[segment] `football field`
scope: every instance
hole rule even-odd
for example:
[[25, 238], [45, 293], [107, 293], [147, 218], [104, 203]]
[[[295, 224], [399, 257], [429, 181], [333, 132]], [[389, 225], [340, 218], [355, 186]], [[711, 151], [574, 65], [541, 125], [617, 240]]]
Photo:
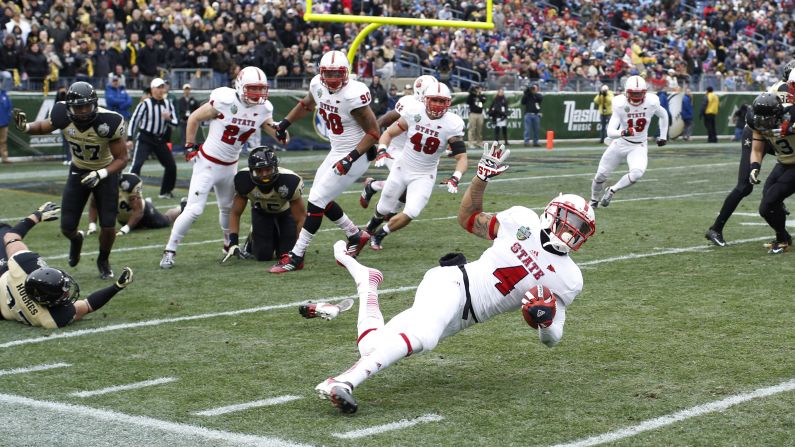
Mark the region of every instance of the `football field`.
[[[158, 264], [170, 230], [142, 230], [117, 238], [110, 262], [116, 272], [131, 265], [136, 281], [101, 309], [65, 329], [51, 331], [0, 320], [0, 446], [375, 446], [388, 445], [441, 446], [563, 445], [660, 446], [795, 445], [795, 386], [793, 280], [795, 251], [771, 257], [761, 245], [775, 236], [757, 213], [762, 185], [742, 203], [723, 231], [729, 246], [715, 247], [703, 237], [737, 178], [739, 143], [672, 143], [663, 148], [650, 147], [649, 169], [639, 183], [617, 193], [609, 208], [596, 209], [596, 234], [573, 257], [583, 270], [585, 289], [568, 310], [563, 339], [554, 349], [546, 348], [518, 312], [502, 315], [441, 342], [434, 351], [410, 357], [376, 375], [354, 391], [360, 411], [347, 417], [314, 395], [313, 386], [356, 362], [356, 308], [331, 321], [303, 319], [296, 310], [302, 301], [336, 301], [356, 294], [354, 281], [333, 260], [332, 244], [344, 234], [327, 220], [307, 251], [305, 270], [281, 275], [266, 273], [272, 263], [236, 260], [220, 265], [222, 241], [215, 202], [211, 202], [178, 249], [175, 269], [161, 270]], [[363, 250], [358, 260], [385, 273], [379, 302], [387, 319], [409, 306], [422, 276], [447, 252], [458, 251], [475, 260], [490, 243], [465, 232], [455, 221], [465, 182], [457, 196], [438, 186], [420, 218], [384, 240], [384, 251]], [[512, 149], [509, 171], [491, 182], [486, 191], [485, 211], [499, 211], [518, 204], [540, 211], [558, 191], [590, 196], [590, 184], [604, 146], [564, 144], [554, 150]], [[67, 168], [56, 162], [0, 164], [0, 220], [13, 224], [48, 200], [59, 202]], [[82, 297], [103, 286], [95, 267], [98, 245], [95, 235], [86, 239], [80, 265], [67, 267], [68, 244], [55, 221], [36, 225], [24, 241], [52, 265], [69, 271], [80, 284]], [[152, 159], [144, 166], [144, 192], [162, 212], [176, 203], [186, 193], [191, 168], [180, 162], [178, 188], [174, 200], [157, 199], [162, 168]], [[278, 153], [281, 165], [303, 175], [308, 187], [325, 152]], [[374, 210], [359, 207], [359, 182], [337, 200], [357, 225], [365, 225]], [[455, 165], [443, 159], [438, 179], [447, 177]], [[470, 150], [469, 181], [481, 153]], [[763, 162], [762, 177], [769, 173], [775, 161], [769, 157]], [[371, 168], [367, 175], [385, 179], [387, 170]], [[627, 169], [624, 163], [607, 184], [613, 184]]]

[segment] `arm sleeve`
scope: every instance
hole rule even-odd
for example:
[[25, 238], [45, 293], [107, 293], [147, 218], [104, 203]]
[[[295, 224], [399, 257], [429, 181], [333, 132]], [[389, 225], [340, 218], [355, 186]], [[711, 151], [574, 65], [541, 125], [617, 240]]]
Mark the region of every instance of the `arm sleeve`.
[[140, 121], [146, 113], [146, 107], [144, 102], [140, 102], [136, 108], [131, 119], [129, 124], [127, 133], [128, 137], [132, 138], [134, 132], [138, 127]]
[[617, 138], [621, 137], [620, 119], [614, 109], [606, 129], [606, 135], [611, 138]]
[[235, 175], [234, 179], [235, 191], [239, 196], [244, 197], [254, 188], [254, 185], [250, 178], [248, 170], [241, 170]]
[[669, 124], [668, 113], [662, 106], [658, 106], [655, 111], [655, 115], [659, 118], [660, 139], [668, 139], [668, 130]]
[[54, 307], [48, 309], [53, 320], [59, 329], [60, 328], [65, 327], [73, 321], [76, 313], [74, 303], [64, 303], [64, 304]]
[[65, 103], [61, 102], [56, 102], [52, 109], [50, 113], [50, 121], [53, 126], [57, 129], [63, 129], [67, 127], [70, 123], [67, 113], [66, 107]]
[[171, 118], [169, 122], [171, 125], [176, 126], [179, 124], [178, 117], [173, 101], [169, 100], [167, 100], [168, 108], [171, 114]]

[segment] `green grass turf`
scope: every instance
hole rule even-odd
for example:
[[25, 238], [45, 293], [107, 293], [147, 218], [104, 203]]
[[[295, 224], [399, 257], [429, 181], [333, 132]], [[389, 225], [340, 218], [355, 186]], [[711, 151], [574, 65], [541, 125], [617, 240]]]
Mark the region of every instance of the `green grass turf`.
[[[703, 236], [735, 181], [739, 149], [735, 143], [717, 145], [677, 144], [650, 149], [649, 169], [640, 183], [618, 193], [609, 209], [597, 209], [597, 233], [574, 258], [584, 264], [585, 289], [569, 309], [563, 341], [552, 350], [542, 346], [518, 313], [503, 315], [442, 342], [435, 351], [406, 359], [369, 380], [354, 392], [361, 406], [355, 417], [343, 417], [313, 394], [313, 386], [328, 376], [342, 371], [355, 361], [355, 309], [330, 322], [302, 319], [293, 307], [134, 328], [0, 349], [0, 370], [61, 361], [73, 367], [0, 378], [0, 393], [81, 405], [227, 431], [274, 437], [313, 445], [547, 445], [572, 441], [635, 425], [649, 419], [793, 379], [793, 253], [769, 257], [758, 240], [716, 249]], [[271, 264], [240, 261], [222, 267], [216, 205], [209, 205], [180, 246], [174, 270], [160, 271], [158, 264], [169, 230], [143, 230], [118, 238], [111, 260], [116, 271], [126, 264], [134, 268], [137, 281], [102, 309], [63, 331], [98, 328], [108, 325], [230, 311], [355, 294], [353, 280], [332, 260], [331, 245], [343, 235], [327, 221], [311, 244], [304, 271], [277, 276], [266, 273]], [[415, 286], [442, 254], [458, 249], [474, 260], [489, 243], [464, 232], [454, 220], [460, 198], [438, 187], [418, 221], [385, 239], [383, 252], [363, 251], [359, 261], [385, 272], [384, 289]], [[794, 393], [780, 393], [615, 442], [619, 446], [702, 445], [792, 445]], [[498, 211], [520, 203], [538, 211], [560, 190], [587, 196], [601, 151], [566, 144], [554, 151], [514, 151], [510, 170], [487, 188], [486, 210]], [[54, 163], [21, 163], [0, 168], [0, 219], [24, 216], [46, 200], [58, 201], [66, 169]], [[72, 270], [65, 265], [68, 246], [55, 221], [35, 227], [25, 240], [32, 249], [76, 276], [84, 295], [102, 286], [95, 268], [96, 237], [86, 240], [82, 263]], [[330, 435], [426, 415], [438, 414], [445, 419], [350, 441]], [[734, 215], [724, 231], [728, 241], [774, 236], [758, 216]], [[304, 397], [289, 403], [210, 417], [192, 415], [197, 411], [288, 394]], [[179, 381], [159, 386], [80, 399], [68, 393], [164, 377], [175, 376]], [[303, 174], [308, 184], [324, 153], [281, 154], [282, 165]], [[41, 431], [25, 425], [2, 433], [1, 445], [43, 445]], [[48, 335], [48, 331], [5, 321], [0, 326], [0, 343]], [[381, 294], [382, 309], [387, 319], [412, 304], [414, 290]], [[144, 173], [146, 192], [162, 210], [178, 202], [156, 198], [161, 169], [150, 160]], [[353, 188], [338, 201], [357, 224], [364, 225], [373, 211], [360, 208]], [[755, 213], [762, 192], [760, 187], [738, 207], [739, 213]], [[101, 437], [86, 429], [85, 436], [61, 445], [97, 445]], [[185, 194], [190, 171], [181, 163], [178, 196]], [[131, 433], [118, 433], [119, 446], [145, 440]], [[65, 430], [81, 421], [61, 415], [53, 424]], [[440, 179], [452, 171], [453, 162], [442, 160]], [[660, 255], [620, 260], [615, 257], [656, 253]], [[387, 171], [371, 169], [367, 175], [384, 178]], [[471, 151], [469, 179], [479, 154]], [[169, 445], [199, 445], [188, 440]], [[610, 184], [624, 173], [622, 165]], [[773, 166], [766, 160], [763, 175]]]

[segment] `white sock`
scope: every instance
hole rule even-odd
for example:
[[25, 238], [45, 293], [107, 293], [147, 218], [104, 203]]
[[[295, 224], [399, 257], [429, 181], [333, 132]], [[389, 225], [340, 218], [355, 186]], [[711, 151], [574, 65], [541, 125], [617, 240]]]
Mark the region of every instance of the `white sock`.
[[382, 328], [384, 325], [384, 319], [380, 307], [378, 296], [378, 287], [383, 278], [380, 271], [373, 269], [367, 269], [367, 276], [366, 280], [357, 283], [357, 288], [359, 300], [359, 307], [357, 325], [357, 344], [361, 355], [369, 354], [376, 346], [375, 342], [376, 338], [372, 332]]
[[303, 257], [309, 244], [313, 240], [314, 235], [307, 230], [302, 228], [298, 239], [295, 245], [291, 251], [295, 255]]
[[631, 180], [629, 173], [627, 173], [614, 185], [611, 188], [614, 192], [625, 188], [635, 183]]
[[591, 200], [598, 201], [601, 199], [602, 194], [604, 190], [605, 182], [601, 182], [597, 183], [598, 182], [594, 181], [592, 183], [592, 191]]
[[343, 213], [341, 218], [332, 222], [344, 231], [347, 237], [351, 237], [359, 232], [358, 226], [357, 228], [354, 223], [349, 219], [347, 215]]
[[376, 181], [371, 182], [370, 187], [375, 191], [379, 191], [383, 190], [384, 185], [386, 181], [380, 180]]

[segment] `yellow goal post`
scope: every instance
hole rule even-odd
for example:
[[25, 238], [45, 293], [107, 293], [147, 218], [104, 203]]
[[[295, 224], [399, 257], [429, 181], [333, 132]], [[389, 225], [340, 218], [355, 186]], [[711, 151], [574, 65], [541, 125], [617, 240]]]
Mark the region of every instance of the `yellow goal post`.
[[352, 69], [356, 53], [363, 40], [373, 31], [383, 25], [412, 26], [441, 27], [481, 29], [494, 29], [492, 14], [493, 0], [486, 0], [486, 22], [428, 19], [401, 17], [366, 16], [345, 14], [316, 14], [312, 12], [312, 0], [306, 0], [306, 10], [303, 18], [307, 22], [365, 23], [370, 24], [360, 31], [348, 50], [347, 56]]

